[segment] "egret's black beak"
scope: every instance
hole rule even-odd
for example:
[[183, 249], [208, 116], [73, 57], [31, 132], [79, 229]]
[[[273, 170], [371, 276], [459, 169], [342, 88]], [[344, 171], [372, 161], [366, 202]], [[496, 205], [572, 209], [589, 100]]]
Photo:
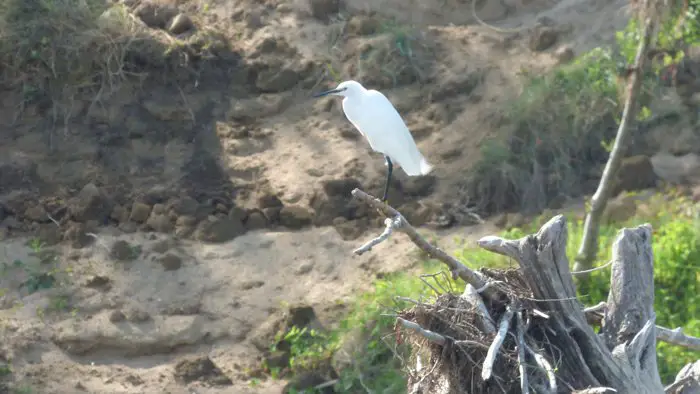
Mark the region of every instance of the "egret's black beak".
[[330, 90], [314, 94], [312, 97], [317, 98], [326, 96], [332, 94], [338, 93], [343, 91], [346, 89], [334, 89]]

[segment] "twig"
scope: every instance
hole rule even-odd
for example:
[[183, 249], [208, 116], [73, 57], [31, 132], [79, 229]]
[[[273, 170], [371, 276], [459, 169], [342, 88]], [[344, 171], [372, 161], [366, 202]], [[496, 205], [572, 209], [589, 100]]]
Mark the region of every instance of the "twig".
[[[487, 282], [483, 275], [476, 271], [471, 270], [459, 261], [439, 248], [432, 245], [423, 238], [397, 210], [359, 189], [355, 189], [351, 192], [354, 197], [380, 212], [389, 218], [394, 218], [394, 220], [400, 220], [400, 227], [394, 227], [392, 229], [405, 233], [416, 246], [434, 258], [446, 264], [454, 275], [458, 276], [464, 281], [479, 289], [485, 286]], [[484, 294], [491, 299], [497, 298], [498, 292], [491, 288], [485, 288]], [[373, 246], [382, 241], [377, 241]]]
[[554, 373], [554, 370], [551, 365], [544, 356], [536, 352], [529, 346], [525, 343], [525, 349], [534, 357], [536, 362], [540, 368], [544, 370], [547, 376], [550, 392], [557, 392], [557, 384], [556, 377]]
[[434, 343], [441, 345], [445, 345], [447, 343], [447, 339], [442, 335], [429, 330], [425, 329], [418, 324], [407, 320], [397, 316], [397, 321], [402, 325], [407, 328], [412, 330]]
[[602, 301], [600, 302], [594, 306], [589, 307], [584, 309], [584, 313], [588, 314], [589, 313], [593, 313], [598, 312], [606, 308], [607, 306], [606, 302]]
[[509, 329], [510, 320], [512, 319], [514, 311], [510, 305], [508, 305], [504, 314], [499, 323], [499, 329], [492, 343], [489, 348], [485, 359], [483, 365], [481, 376], [483, 381], [489, 380], [493, 371], [493, 367], [496, 357]]
[[606, 387], [597, 387], [595, 388], [591, 388], [572, 392], [574, 393], [572, 394], [601, 394], [609, 392], [617, 392], [617, 390], [612, 388]]
[[361, 255], [366, 252], [371, 250], [376, 245], [387, 240], [392, 233], [394, 229], [398, 229], [402, 227], [403, 223], [403, 218], [399, 215], [394, 218], [395, 219], [387, 218], [385, 220], [385, 228], [383, 232], [378, 236], [372, 239], [360, 247], [354, 250], [353, 253], [357, 255]]
[[691, 336], [684, 334], [681, 327], [678, 327], [674, 329], [670, 329], [656, 325], [656, 338], [667, 343], [687, 348], [696, 351], [700, 351], [700, 338]]
[[397, 321], [403, 326], [417, 333], [432, 342], [439, 345], [445, 346], [449, 341], [458, 346], [469, 345], [481, 347], [485, 349], [485, 345], [479, 342], [470, 340], [456, 340], [450, 337], [439, 334], [422, 327], [418, 324], [399, 317], [397, 317]]
[[518, 358], [520, 377], [521, 394], [529, 394], [529, 388], [525, 356], [525, 346], [524, 333], [525, 329], [521, 310], [516, 314], [517, 322]]

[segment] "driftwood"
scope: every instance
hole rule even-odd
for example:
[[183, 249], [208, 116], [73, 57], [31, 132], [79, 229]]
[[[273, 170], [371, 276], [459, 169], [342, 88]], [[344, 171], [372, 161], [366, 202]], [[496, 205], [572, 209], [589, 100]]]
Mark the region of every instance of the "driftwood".
[[[652, 228], [647, 224], [621, 230], [614, 242], [610, 293], [607, 302], [588, 309], [578, 301], [566, 253], [567, 235], [566, 218], [561, 215], [555, 216], [536, 233], [517, 240], [488, 236], [478, 241], [479, 247], [511, 258], [519, 264], [519, 269], [504, 271], [486, 269], [472, 270], [423, 239], [398, 211], [356, 188], [353, 195], [388, 216], [385, 232], [356, 250], [357, 254], [365, 253], [395, 232], [404, 232], [421, 249], [447, 265], [455, 278], [459, 277], [468, 284], [463, 294], [440, 294], [432, 305], [415, 302], [415, 307], [401, 313], [398, 322], [410, 335], [414, 344], [416, 367], [409, 372], [409, 393], [441, 394], [464, 393], [572, 393], [616, 392], [641, 394], [665, 392], [657, 369], [656, 350], [657, 339], [692, 348], [699, 339], [686, 336], [679, 330], [671, 330], [655, 326], [653, 272], [653, 258], [651, 246]], [[591, 323], [601, 325], [599, 334], [592, 329]], [[692, 380], [679, 374], [679, 379]]]

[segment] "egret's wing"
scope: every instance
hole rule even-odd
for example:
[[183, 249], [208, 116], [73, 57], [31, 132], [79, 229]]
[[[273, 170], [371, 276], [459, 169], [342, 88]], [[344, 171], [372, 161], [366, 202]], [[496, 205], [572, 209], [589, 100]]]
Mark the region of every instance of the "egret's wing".
[[371, 147], [376, 151], [380, 152], [389, 157], [400, 166], [409, 175], [418, 175], [424, 173], [427, 163], [419, 151], [411, 134], [400, 115], [388, 99], [381, 92], [370, 90], [361, 102], [360, 108], [350, 105], [344, 109], [348, 118], [369, 141]]

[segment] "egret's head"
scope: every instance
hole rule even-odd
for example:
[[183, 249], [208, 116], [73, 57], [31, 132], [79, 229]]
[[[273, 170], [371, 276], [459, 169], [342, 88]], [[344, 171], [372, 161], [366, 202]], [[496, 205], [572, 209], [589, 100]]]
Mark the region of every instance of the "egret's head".
[[351, 97], [360, 94], [366, 90], [361, 84], [353, 80], [349, 80], [341, 83], [334, 89], [319, 93], [315, 94], [314, 97], [321, 97], [329, 95], [334, 95], [344, 97]]

